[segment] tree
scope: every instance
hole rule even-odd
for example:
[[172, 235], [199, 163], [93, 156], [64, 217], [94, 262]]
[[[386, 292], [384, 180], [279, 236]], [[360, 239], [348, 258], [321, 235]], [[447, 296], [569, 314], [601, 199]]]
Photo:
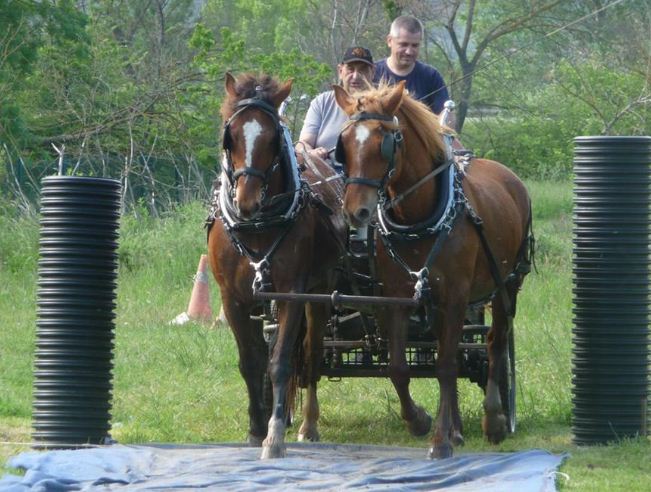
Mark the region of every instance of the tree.
[[25, 79], [32, 71], [38, 59], [40, 48], [49, 43], [54, 46], [77, 45], [82, 52], [87, 39], [84, 31], [86, 20], [85, 16], [77, 11], [71, 0], [62, 0], [55, 3], [30, 1], [0, 0], [0, 140], [14, 148], [20, 147], [31, 136], [24, 122], [21, 108], [15, 103], [15, 94], [21, 87]]
[[407, 0], [400, 3], [434, 28], [428, 31], [427, 42], [434, 44], [444, 59], [450, 76], [446, 82], [451, 86], [453, 97], [457, 102], [457, 131], [462, 130], [471, 103], [473, 84], [476, 72], [492, 45], [502, 38], [525, 29], [531, 29], [542, 22], [543, 15], [555, 9], [564, 0], [553, 0], [530, 2], [523, 2], [515, 0], [496, 0], [479, 6], [477, 0], [437, 0], [426, 2]]

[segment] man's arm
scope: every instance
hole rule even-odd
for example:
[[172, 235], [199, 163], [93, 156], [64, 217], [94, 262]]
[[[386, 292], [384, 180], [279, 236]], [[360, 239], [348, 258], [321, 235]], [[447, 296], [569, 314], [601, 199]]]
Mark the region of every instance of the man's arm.
[[301, 156], [304, 151], [313, 156], [317, 156], [323, 159], [327, 159], [327, 149], [320, 147], [316, 147], [317, 139], [323, 123], [323, 110], [319, 101], [320, 97], [319, 96], [311, 101], [311, 102], [305, 117], [303, 127], [299, 136], [299, 140], [296, 146], [296, 153]]
[[318, 157], [325, 160], [328, 156], [328, 150], [322, 147], [317, 147], [315, 148], [317, 137], [316, 135], [309, 133], [301, 133], [298, 141], [295, 147], [296, 151], [299, 155], [306, 151], [309, 155]]

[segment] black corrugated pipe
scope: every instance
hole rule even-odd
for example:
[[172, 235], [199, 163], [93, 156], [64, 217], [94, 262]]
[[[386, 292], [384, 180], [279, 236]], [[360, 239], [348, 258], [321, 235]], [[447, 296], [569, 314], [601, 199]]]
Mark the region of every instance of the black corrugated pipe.
[[575, 443], [581, 445], [597, 444], [648, 434], [649, 362], [649, 195], [651, 180], [651, 137], [586, 136], [575, 138], [574, 163], [573, 263], [573, 303], [572, 430]]
[[40, 249], [38, 291], [37, 334], [35, 361], [32, 441], [35, 448], [73, 448], [88, 444], [102, 444], [109, 441], [112, 382], [115, 294], [117, 278], [117, 253], [120, 212], [120, 182], [112, 179], [66, 176], [43, 178], [41, 194]]

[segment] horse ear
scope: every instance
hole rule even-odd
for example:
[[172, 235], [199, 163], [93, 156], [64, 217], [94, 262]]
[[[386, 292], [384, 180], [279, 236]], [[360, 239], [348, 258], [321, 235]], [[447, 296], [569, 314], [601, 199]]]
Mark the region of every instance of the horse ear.
[[237, 93], [235, 87], [236, 84], [235, 79], [231, 73], [230, 72], [226, 72], [225, 77], [225, 87], [226, 91], [230, 96], [234, 98], [237, 97]]
[[331, 86], [334, 91], [335, 99], [337, 103], [346, 114], [351, 115], [355, 112], [355, 99], [341, 86], [336, 84]]
[[288, 97], [292, 89], [293, 79], [290, 79], [283, 83], [279, 89], [271, 98], [271, 101], [277, 109], [283, 101]]
[[406, 83], [405, 79], [396, 84], [394, 88], [390, 93], [384, 105], [385, 111], [393, 116], [396, 114], [402, 102], [404, 94], [404, 88]]

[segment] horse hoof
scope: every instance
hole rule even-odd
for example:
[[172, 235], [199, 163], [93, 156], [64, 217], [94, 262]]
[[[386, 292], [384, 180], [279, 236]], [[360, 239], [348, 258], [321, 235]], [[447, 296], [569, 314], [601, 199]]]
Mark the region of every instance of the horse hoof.
[[256, 435], [250, 434], [249, 433], [247, 441], [250, 447], [261, 447], [264, 439], [264, 437], [254, 436]]
[[320, 437], [319, 432], [315, 429], [309, 430], [305, 430], [301, 429], [296, 437], [299, 442], [307, 441], [312, 442], [320, 442]]
[[485, 415], [482, 419], [482, 427], [484, 435], [491, 444], [499, 444], [505, 439], [507, 434], [506, 420], [503, 414], [499, 414], [492, 417]]
[[263, 446], [261, 455], [260, 459], [263, 460], [269, 459], [284, 458], [286, 454], [286, 449], [284, 445], [283, 446], [275, 445], [270, 446]]
[[421, 408], [419, 408], [416, 416], [413, 420], [408, 422], [408, 427], [409, 431], [413, 436], [418, 437], [427, 435], [431, 429], [433, 420], [431, 416], [425, 411]]
[[459, 446], [463, 446], [465, 443], [464, 439], [461, 433], [457, 431], [453, 431], [450, 437], [453, 446], [457, 447]]
[[450, 443], [447, 443], [436, 446], [433, 446], [429, 449], [428, 456], [429, 459], [442, 459], [451, 458], [453, 455], [453, 448]]

